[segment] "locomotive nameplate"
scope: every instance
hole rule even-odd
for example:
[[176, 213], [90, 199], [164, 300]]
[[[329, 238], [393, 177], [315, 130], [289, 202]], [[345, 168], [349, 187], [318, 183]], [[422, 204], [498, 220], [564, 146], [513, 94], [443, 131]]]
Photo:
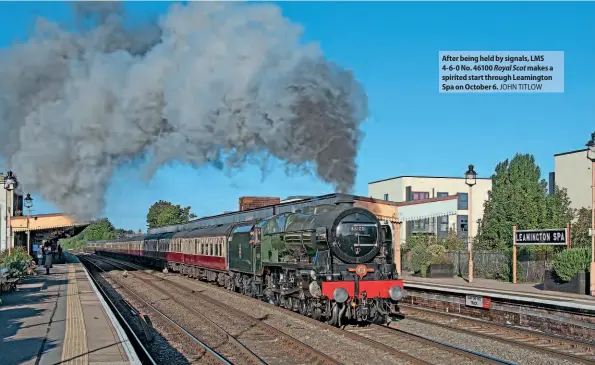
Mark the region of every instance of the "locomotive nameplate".
[[490, 309], [491, 303], [491, 299], [490, 297], [486, 297], [475, 295], [466, 295], [466, 300], [465, 302], [467, 306], [477, 307], [479, 308]]

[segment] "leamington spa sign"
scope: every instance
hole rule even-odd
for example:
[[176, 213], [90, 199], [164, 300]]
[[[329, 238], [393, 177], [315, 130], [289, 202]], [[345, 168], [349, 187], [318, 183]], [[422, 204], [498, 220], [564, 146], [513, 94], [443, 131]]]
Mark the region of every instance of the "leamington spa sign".
[[515, 245], [519, 246], [526, 245], [567, 245], [567, 229], [546, 229], [542, 230], [533, 230], [515, 231]]

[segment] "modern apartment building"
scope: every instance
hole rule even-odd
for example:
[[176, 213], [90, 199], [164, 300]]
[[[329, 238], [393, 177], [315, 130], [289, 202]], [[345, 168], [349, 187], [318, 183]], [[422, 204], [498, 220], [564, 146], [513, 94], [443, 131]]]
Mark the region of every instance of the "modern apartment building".
[[[377, 199], [396, 202], [413, 201], [449, 196], [458, 195], [457, 212], [445, 212], [445, 215], [413, 221], [405, 222], [401, 229], [405, 237], [414, 234], [427, 233], [445, 237], [450, 229], [456, 230], [461, 238], [466, 238], [469, 225], [468, 219], [469, 211], [469, 188], [463, 177], [402, 176], [401, 176], [368, 183], [368, 196]], [[478, 229], [478, 222], [483, 216], [484, 203], [488, 198], [488, 193], [491, 189], [492, 183], [490, 178], [477, 178], [472, 191], [472, 218], [474, 222], [471, 226], [471, 237], [476, 236]]]
[[583, 149], [573, 151], [554, 154], [555, 172], [551, 172], [549, 178], [549, 187], [551, 194], [555, 185], [561, 188], [566, 188], [572, 207], [576, 209], [585, 208], [591, 209], [592, 181], [591, 162], [587, 157], [587, 149]]

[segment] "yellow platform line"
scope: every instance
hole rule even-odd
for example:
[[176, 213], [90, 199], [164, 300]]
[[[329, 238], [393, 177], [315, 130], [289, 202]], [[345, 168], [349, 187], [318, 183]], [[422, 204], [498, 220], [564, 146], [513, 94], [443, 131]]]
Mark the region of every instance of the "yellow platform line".
[[66, 320], [65, 331], [62, 353], [62, 364], [89, 364], [85, 324], [80, 300], [77, 280], [75, 274], [76, 270], [74, 265], [69, 263], [67, 295]]

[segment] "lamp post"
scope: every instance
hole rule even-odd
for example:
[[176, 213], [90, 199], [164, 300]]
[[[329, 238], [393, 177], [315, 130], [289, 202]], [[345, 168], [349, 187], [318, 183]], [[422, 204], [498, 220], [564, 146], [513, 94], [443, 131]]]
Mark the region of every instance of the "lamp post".
[[591, 139], [586, 143], [587, 149], [587, 157], [591, 162], [592, 184], [592, 191], [591, 208], [592, 212], [591, 233], [591, 254], [590, 277], [590, 295], [595, 297], [595, 132], [591, 134]]
[[5, 178], [4, 183], [4, 188], [6, 191], [6, 236], [7, 248], [10, 254], [12, 248], [12, 244], [11, 229], [10, 225], [12, 212], [12, 192], [18, 185], [16, 178], [12, 171], [8, 171]]
[[27, 214], [27, 253], [30, 254], [30, 215], [31, 209], [33, 205], [33, 200], [28, 192], [24, 200], [24, 204], [28, 211]]
[[468, 215], [467, 236], [469, 256], [469, 269], [468, 280], [470, 284], [473, 280], [473, 257], [471, 236], [472, 228], [472, 188], [476, 183], [477, 174], [474, 169], [474, 167], [472, 164], [468, 166], [468, 169], [465, 173], [465, 183], [469, 186], [468, 207]]

